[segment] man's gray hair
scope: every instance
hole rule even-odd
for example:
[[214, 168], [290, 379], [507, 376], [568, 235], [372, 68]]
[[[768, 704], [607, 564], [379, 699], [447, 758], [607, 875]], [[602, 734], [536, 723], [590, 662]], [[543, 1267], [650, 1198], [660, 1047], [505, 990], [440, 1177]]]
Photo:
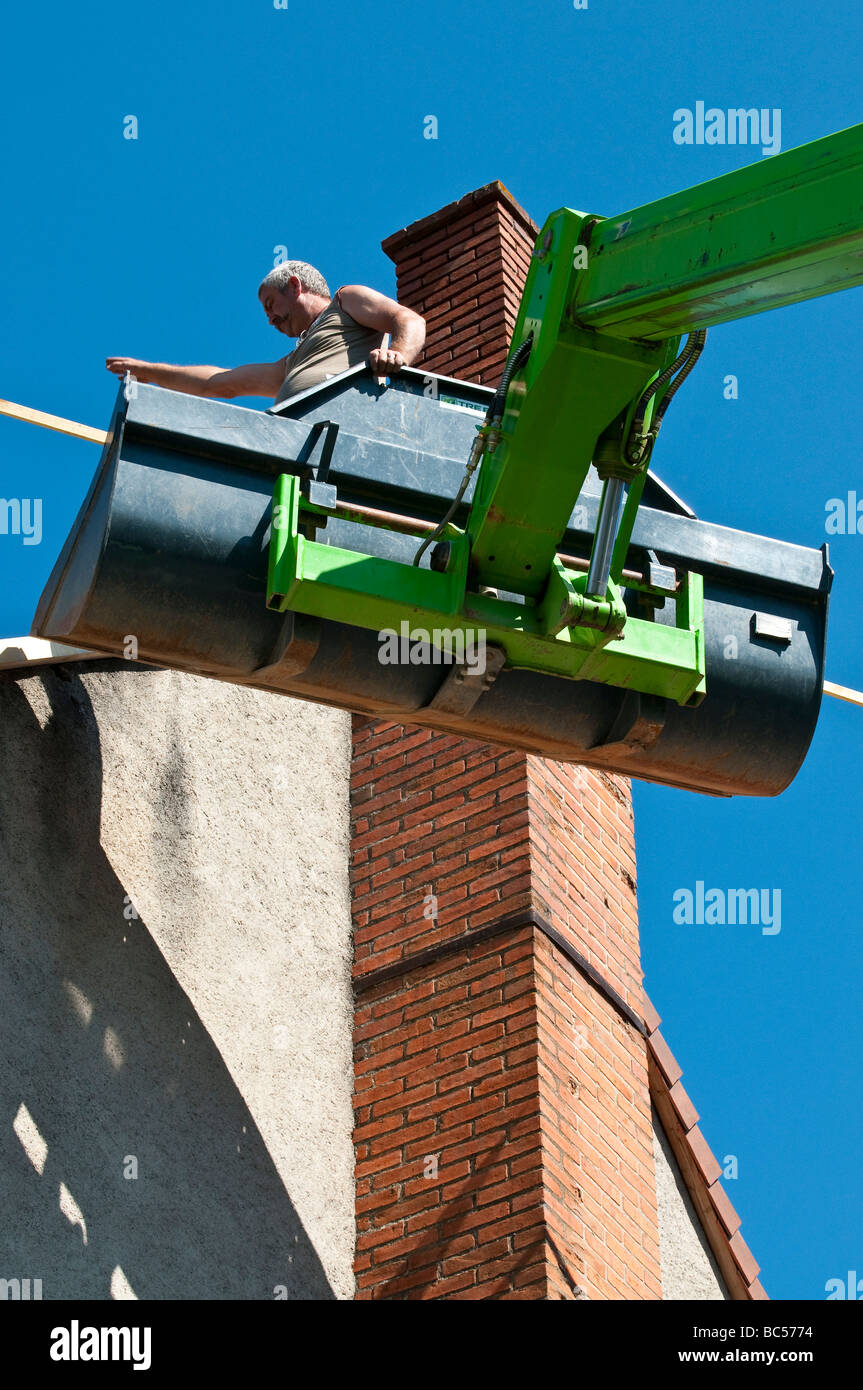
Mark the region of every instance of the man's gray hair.
[[281, 263], [266, 275], [259, 286], [258, 293], [266, 286], [271, 286], [282, 292], [286, 289], [289, 280], [293, 277], [297, 277], [305, 291], [330, 299], [331, 292], [323, 276], [310, 264], [297, 260], [289, 260]]

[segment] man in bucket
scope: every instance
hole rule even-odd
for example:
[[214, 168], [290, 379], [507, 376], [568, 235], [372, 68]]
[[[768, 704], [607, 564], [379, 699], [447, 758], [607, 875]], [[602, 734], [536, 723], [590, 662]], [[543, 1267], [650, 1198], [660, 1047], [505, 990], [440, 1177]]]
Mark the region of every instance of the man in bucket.
[[[326, 281], [314, 267], [302, 261], [286, 261], [270, 272], [259, 285], [258, 298], [271, 325], [281, 333], [297, 339], [296, 348], [275, 362], [248, 364], [230, 368], [201, 365], [184, 366], [149, 362], [127, 357], [106, 358], [107, 369], [122, 379], [128, 372], [138, 381], [206, 398], [267, 397], [279, 403], [362, 362], [368, 362], [377, 376], [389, 376], [417, 359], [425, 341], [425, 319], [366, 285], [343, 286], [332, 297]], [[389, 346], [384, 346], [386, 334], [390, 336]]]

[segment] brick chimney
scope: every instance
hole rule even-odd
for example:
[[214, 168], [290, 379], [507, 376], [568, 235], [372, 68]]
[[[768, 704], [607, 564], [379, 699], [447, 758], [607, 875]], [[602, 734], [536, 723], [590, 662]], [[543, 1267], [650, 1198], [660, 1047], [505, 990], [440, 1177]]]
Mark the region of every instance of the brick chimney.
[[[655, 1299], [661, 1296], [655, 1180], [636, 903], [633, 816], [628, 780], [421, 728], [356, 718], [351, 789], [356, 1008], [357, 1297], [361, 1299]], [[397, 265], [399, 299], [428, 319], [428, 342], [422, 363], [432, 371], [495, 384], [503, 367], [537, 228], [500, 183], [492, 183], [388, 238], [382, 245]]]
[[436, 373], [496, 386], [504, 365], [538, 228], [501, 183], [495, 181], [385, 239], [381, 247], [396, 264], [398, 301], [424, 316], [428, 325], [425, 354], [416, 364]]

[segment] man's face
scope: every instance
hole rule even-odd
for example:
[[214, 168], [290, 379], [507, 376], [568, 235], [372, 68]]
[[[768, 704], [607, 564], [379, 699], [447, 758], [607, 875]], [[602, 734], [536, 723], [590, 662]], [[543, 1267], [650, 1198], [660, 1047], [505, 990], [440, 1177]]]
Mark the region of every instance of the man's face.
[[301, 287], [298, 279], [292, 277], [284, 291], [270, 285], [264, 286], [259, 292], [259, 299], [271, 325], [288, 336], [295, 337], [300, 331], [296, 325], [297, 317], [297, 298]]

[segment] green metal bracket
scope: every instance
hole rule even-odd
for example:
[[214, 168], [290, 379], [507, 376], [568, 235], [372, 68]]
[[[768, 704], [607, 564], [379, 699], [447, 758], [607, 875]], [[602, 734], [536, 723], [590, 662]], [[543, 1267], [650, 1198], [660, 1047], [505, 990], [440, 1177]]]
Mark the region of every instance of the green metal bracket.
[[[385, 627], [394, 609], [393, 593], [400, 595], [396, 605], [406, 613], [423, 610], [434, 613], [438, 617], [453, 617], [460, 611], [465, 587], [469, 554], [468, 538], [463, 533], [447, 535], [452, 547], [448, 572], [441, 573], [314, 542], [300, 534], [300, 511], [326, 516], [328, 509], [305, 503], [300, 490], [300, 481], [295, 475], [280, 475], [275, 487], [268, 572], [268, 607], [334, 617], [344, 622], [372, 628]], [[312, 606], [303, 606], [303, 601], [312, 600]]]
[[607, 600], [593, 600], [584, 594], [587, 576], [568, 570], [555, 555], [543, 599], [520, 603], [468, 590], [469, 536], [450, 528], [450, 564], [446, 574], [322, 544], [301, 535], [301, 513], [329, 514], [326, 508], [309, 505], [302, 497], [299, 478], [281, 474], [275, 486], [269, 558], [267, 607], [279, 611], [291, 610], [375, 630], [383, 637], [393, 633], [430, 644], [457, 657], [469, 639], [474, 647], [498, 646], [506, 653], [506, 665], [573, 679], [587, 679], [670, 698], [681, 704], [698, 703], [705, 691], [703, 588], [700, 576], [688, 575], [676, 602], [676, 627], [627, 615], [618, 586], [611, 583]]

